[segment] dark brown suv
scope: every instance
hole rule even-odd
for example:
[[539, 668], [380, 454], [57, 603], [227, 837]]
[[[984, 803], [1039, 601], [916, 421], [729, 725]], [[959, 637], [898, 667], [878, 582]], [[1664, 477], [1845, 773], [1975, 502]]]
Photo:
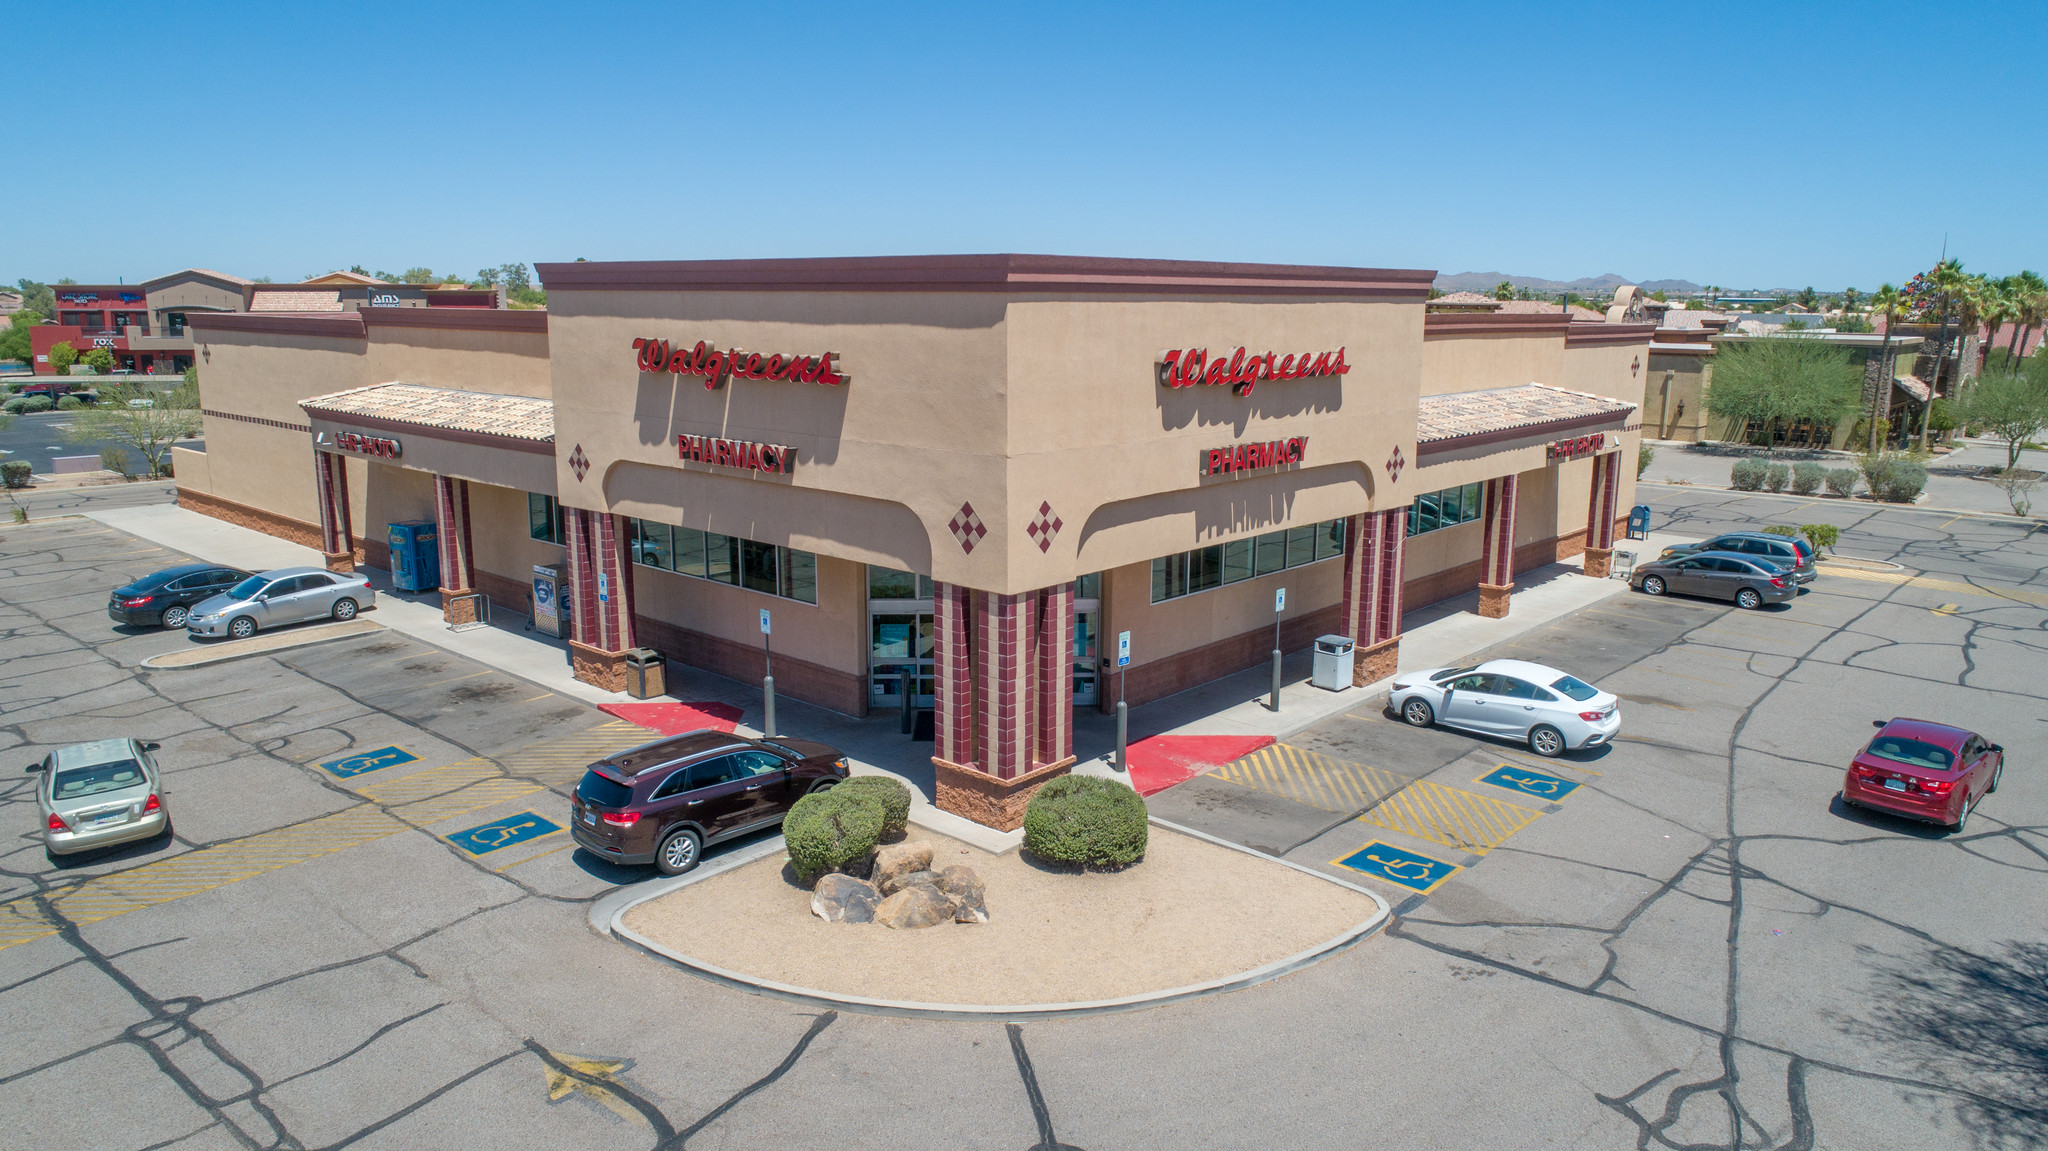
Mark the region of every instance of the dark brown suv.
[[847, 762], [838, 750], [816, 742], [792, 739], [755, 739], [709, 729], [673, 736], [613, 755], [590, 765], [572, 800], [571, 825], [577, 843], [605, 860], [622, 864], [653, 864], [665, 875], [681, 874], [697, 866], [704, 846], [778, 824], [801, 796], [831, 786], [848, 777]]

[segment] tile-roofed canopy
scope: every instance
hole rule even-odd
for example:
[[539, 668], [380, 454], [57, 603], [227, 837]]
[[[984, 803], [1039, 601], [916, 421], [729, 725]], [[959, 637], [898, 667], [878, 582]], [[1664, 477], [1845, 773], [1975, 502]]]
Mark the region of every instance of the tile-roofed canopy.
[[1638, 406], [1630, 402], [1533, 383], [1506, 388], [1422, 397], [1417, 414], [1417, 453], [1419, 458], [1460, 447], [1589, 429], [1622, 423]]
[[1896, 384], [1914, 398], [1915, 402], [1925, 404], [1928, 400], [1932, 391], [1931, 387], [1926, 381], [1914, 376], [1895, 377]]
[[1606, 322], [1606, 312], [1574, 304], [1561, 307], [1557, 303], [1535, 300], [1499, 301], [1499, 311], [1504, 314], [1568, 313], [1573, 320], [1583, 322]]
[[1497, 309], [1502, 302], [1491, 296], [1471, 291], [1460, 291], [1446, 294], [1427, 301], [1430, 306], [1483, 307]]
[[552, 444], [555, 436], [553, 403], [550, 399], [446, 389], [394, 383], [386, 383], [314, 397], [299, 404], [310, 415], [330, 418], [370, 420], [388, 426], [414, 428], [427, 435], [446, 432], [539, 444]]

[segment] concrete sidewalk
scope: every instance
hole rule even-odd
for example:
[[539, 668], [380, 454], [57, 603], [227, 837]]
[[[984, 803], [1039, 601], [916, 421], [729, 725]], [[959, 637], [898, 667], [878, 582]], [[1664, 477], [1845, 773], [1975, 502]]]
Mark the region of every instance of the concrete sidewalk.
[[[1373, 706], [1392, 680], [1336, 693], [1310, 686], [1311, 654], [1302, 650], [1285, 658], [1280, 711], [1266, 708], [1271, 672], [1264, 665], [1130, 710], [1131, 740], [1157, 735], [1248, 735], [1283, 739], [1337, 713]], [[1623, 580], [1587, 578], [1577, 558], [1520, 574], [1505, 619], [1487, 619], [1476, 614], [1477, 591], [1404, 614], [1400, 670], [1447, 666], [1625, 591]], [[452, 632], [442, 619], [438, 594], [414, 595], [393, 590], [388, 572], [364, 567], [378, 596], [377, 608], [361, 618], [592, 705], [632, 702], [574, 679], [565, 642], [527, 630], [526, 617], [497, 614], [492, 627]], [[892, 774], [910, 785], [919, 797], [911, 817], [922, 826], [999, 853], [1018, 845], [1023, 833], [994, 831], [929, 805], [936, 791], [930, 744], [901, 734], [899, 714], [891, 710], [863, 720], [784, 698], [777, 705], [779, 732], [821, 740], [845, 751], [857, 771]], [[161, 504], [87, 511], [89, 518], [194, 557], [258, 571], [289, 566], [321, 566], [318, 551], [174, 506]], [[741, 733], [758, 736], [764, 720], [760, 688], [671, 662], [667, 669], [667, 696], [686, 703], [725, 702], [741, 711]], [[1076, 771], [1113, 778], [1115, 719], [1088, 707], [1076, 713]], [[1653, 533], [1648, 541], [1617, 540], [1617, 551], [1634, 550], [1640, 559], [1690, 538]]]

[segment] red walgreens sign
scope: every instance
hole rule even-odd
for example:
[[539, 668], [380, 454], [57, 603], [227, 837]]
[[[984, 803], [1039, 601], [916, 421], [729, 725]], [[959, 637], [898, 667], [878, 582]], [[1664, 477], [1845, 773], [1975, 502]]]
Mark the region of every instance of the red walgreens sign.
[[727, 467], [787, 475], [793, 472], [796, 456], [793, 447], [679, 434], [677, 438], [679, 459]]
[[1228, 446], [1204, 450], [1200, 455], [1201, 473], [1206, 476], [1275, 467], [1303, 462], [1308, 437], [1296, 437], [1286, 440]]
[[850, 382], [850, 377], [838, 372], [838, 353], [830, 352], [815, 356], [752, 353], [736, 348], [721, 351], [701, 340], [691, 348], [671, 347], [668, 341], [636, 336], [631, 343], [637, 352], [638, 368], [641, 373], [665, 373], [704, 377], [706, 390], [717, 388], [734, 378], [769, 381], [782, 380], [837, 386]]
[[1205, 349], [1173, 349], [1162, 352], [1158, 369], [1160, 385], [1177, 388], [1199, 385], [1231, 385], [1239, 396], [1249, 395], [1260, 380], [1289, 380], [1320, 377], [1341, 377], [1351, 371], [1342, 346], [1334, 352], [1248, 354], [1246, 347], [1239, 347], [1227, 357], [1220, 355], [1211, 359]]
[[1592, 435], [1563, 439], [1547, 445], [1546, 456], [1547, 462], [1573, 459], [1582, 455], [1595, 454], [1603, 450], [1605, 437], [1603, 432]]

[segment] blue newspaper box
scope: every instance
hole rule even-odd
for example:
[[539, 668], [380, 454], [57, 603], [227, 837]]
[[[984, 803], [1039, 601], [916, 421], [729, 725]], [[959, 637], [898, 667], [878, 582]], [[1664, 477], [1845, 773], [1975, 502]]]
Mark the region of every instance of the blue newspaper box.
[[411, 521], [388, 524], [388, 536], [393, 584], [399, 590], [410, 592], [423, 592], [437, 589], [440, 585], [437, 526], [434, 521]]

